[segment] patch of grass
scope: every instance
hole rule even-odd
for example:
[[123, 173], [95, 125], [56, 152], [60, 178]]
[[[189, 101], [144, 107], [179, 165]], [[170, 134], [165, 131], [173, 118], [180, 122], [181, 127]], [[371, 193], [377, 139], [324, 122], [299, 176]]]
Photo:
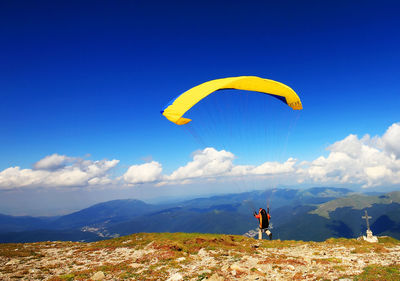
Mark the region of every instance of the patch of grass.
[[273, 265], [272, 268], [272, 269], [280, 271], [282, 270], [282, 267], [277, 265]]
[[380, 244], [376, 243], [368, 243], [370, 244], [365, 244], [357, 246], [350, 252], [353, 253], [369, 253], [373, 252], [380, 253], [386, 253], [390, 251], [386, 249], [385, 245]]
[[281, 255], [270, 255], [265, 259], [262, 261], [257, 262], [260, 264], [270, 264], [277, 265], [288, 264], [296, 266], [297, 265], [306, 265], [305, 261], [301, 259], [293, 257], [290, 257], [283, 254], [279, 254]]
[[368, 247], [364, 246], [358, 246], [360, 247], [356, 247], [350, 252], [353, 254], [359, 254], [370, 253], [371, 251], [372, 250]]
[[138, 280], [138, 277], [140, 277], [140, 274], [129, 272], [126, 272], [122, 273], [119, 277], [120, 281], [122, 278], [122, 280], [127, 279], [134, 280]]
[[373, 243], [367, 242], [363, 240], [352, 239], [344, 238], [331, 238], [327, 239], [324, 243], [333, 244], [339, 244], [343, 246], [347, 246], [368, 245], [378, 245], [391, 246], [395, 246], [400, 244], [400, 240], [387, 236], [383, 237], [378, 237], [378, 243]]
[[75, 275], [75, 276], [73, 280], [87, 280], [96, 272], [92, 272], [88, 271], [86, 272], [79, 272], [73, 275]]
[[326, 242], [323, 243], [332, 244], [339, 244], [343, 246], [348, 246], [357, 245], [365, 243], [369, 243], [368, 242], [362, 241], [357, 240], [357, 239], [339, 238], [330, 238], [324, 241]]
[[333, 266], [333, 269], [337, 271], [344, 271], [348, 268], [346, 266], [340, 265], [337, 265]]
[[331, 238], [322, 243], [332, 244], [336, 244], [339, 246], [343, 246], [349, 248], [353, 248], [352, 253], [356, 253], [358, 254], [375, 252], [378, 253], [383, 253], [390, 252], [385, 247], [391, 247], [400, 244], [400, 241], [390, 237], [379, 239], [379, 243], [372, 243], [361, 240], [354, 239], [338, 238]]
[[314, 261], [318, 264], [329, 264], [333, 263], [337, 264], [338, 263], [342, 263], [342, 260], [341, 259], [332, 257], [333, 258], [327, 258], [317, 259], [313, 259], [313, 261]]
[[327, 259], [332, 263], [342, 263], [342, 259], [333, 257]]
[[196, 254], [202, 247], [209, 250], [220, 249], [227, 250], [240, 248], [240, 251], [252, 251], [251, 246], [254, 242], [254, 239], [248, 238], [243, 236], [235, 235], [210, 234], [192, 233], [138, 233], [132, 235], [85, 244], [80, 251], [94, 251], [102, 249], [112, 250], [118, 247], [132, 247], [138, 249], [142, 249], [152, 243], [151, 247], [158, 250], [169, 250], [179, 252], [184, 252], [192, 254]]
[[60, 276], [60, 279], [66, 281], [70, 281], [74, 280], [75, 276], [74, 274], [68, 274]]
[[376, 280], [400, 280], [400, 265], [380, 266], [382, 265], [370, 265], [370, 266], [365, 267], [363, 272], [359, 275], [354, 277], [354, 280], [360, 280], [366, 281], [371, 280], [369, 281]]
[[278, 240], [271, 240], [273, 241], [266, 240], [262, 240], [261, 243], [260, 247], [263, 248], [288, 248], [297, 246], [307, 244], [306, 242], [299, 240], [300, 241], [290, 240], [282, 240], [276, 239]]
[[0, 244], [0, 256], [11, 258], [24, 257], [28, 257], [37, 258], [43, 256], [39, 254], [40, 249], [39, 245], [30, 244], [8, 243], [4, 243], [6, 244]]
[[387, 236], [383, 237], [378, 237], [379, 244], [380, 243], [382, 243], [388, 246], [395, 246], [400, 244], [400, 240], [398, 240], [394, 238]]
[[200, 281], [205, 279], [208, 278], [209, 274], [205, 273], [203, 273], [197, 276], [197, 281]]

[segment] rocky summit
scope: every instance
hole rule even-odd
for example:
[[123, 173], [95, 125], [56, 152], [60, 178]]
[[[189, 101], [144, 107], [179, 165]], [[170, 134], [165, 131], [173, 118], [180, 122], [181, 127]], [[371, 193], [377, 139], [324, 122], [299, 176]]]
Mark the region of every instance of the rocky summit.
[[192, 233], [140, 233], [113, 239], [89, 243], [73, 242], [48, 242], [17, 244], [0, 244], [0, 280], [167, 280], [171, 281], [186, 280], [335, 280], [400, 280], [400, 241], [389, 237], [379, 237], [379, 243], [371, 243], [354, 239], [329, 239], [323, 242], [315, 242], [268, 240], [256, 240], [242, 236]]

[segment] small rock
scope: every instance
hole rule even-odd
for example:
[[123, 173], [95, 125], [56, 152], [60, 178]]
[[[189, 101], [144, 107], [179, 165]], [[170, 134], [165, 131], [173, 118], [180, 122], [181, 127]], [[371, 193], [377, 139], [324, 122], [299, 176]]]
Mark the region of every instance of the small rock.
[[225, 280], [224, 277], [220, 276], [216, 273], [215, 273], [207, 279], [205, 280], [212, 281], [223, 281]]
[[295, 270], [295, 267], [294, 266], [289, 264], [287, 267], [291, 270]]
[[178, 281], [183, 279], [183, 277], [180, 273], [176, 273], [171, 276], [170, 277], [170, 278], [166, 280], [168, 281]]
[[272, 264], [261, 264], [257, 266], [257, 270], [261, 272], [268, 272], [272, 271]]
[[99, 271], [95, 273], [91, 278], [93, 281], [102, 280], [105, 278], [105, 274], [101, 271]]
[[14, 265], [19, 263], [19, 260], [17, 259], [11, 259], [10, 261], [5, 264], [8, 265]]
[[138, 268], [144, 266], [141, 264], [137, 263], [133, 263], [129, 265], [133, 268]]
[[198, 253], [199, 258], [200, 257], [204, 257], [208, 256], [208, 255], [207, 251], [203, 248], [201, 248]]
[[187, 258], [183, 257], [179, 257], [181, 258], [177, 258], [176, 261], [180, 262], [185, 260]]
[[237, 271], [244, 271], [244, 269], [240, 267], [241, 266], [235, 263], [231, 265], [230, 268], [231, 269]]

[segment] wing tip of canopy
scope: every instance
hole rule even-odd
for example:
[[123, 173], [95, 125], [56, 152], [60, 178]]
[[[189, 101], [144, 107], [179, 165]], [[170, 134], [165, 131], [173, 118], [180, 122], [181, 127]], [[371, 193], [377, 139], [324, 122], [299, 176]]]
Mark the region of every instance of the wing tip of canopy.
[[184, 125], [192, 121], [191, 119], [181, 117], [181, 118], [178, 119], [175, 123], [175, 124], [180, 125]]
[[174, 115], [170, 114], [167, 114], [164, 110], [160, 112], [163, 115], [170, 121], [178, 125], [184, 125], [192, 121], [191, 119], [186, 118], [182, 117], [178, 117]]
[[294, 102], [287, 104], [294, 110], [302, 110], [303, 108], [302, 104], [300, 100], [298, 100]]

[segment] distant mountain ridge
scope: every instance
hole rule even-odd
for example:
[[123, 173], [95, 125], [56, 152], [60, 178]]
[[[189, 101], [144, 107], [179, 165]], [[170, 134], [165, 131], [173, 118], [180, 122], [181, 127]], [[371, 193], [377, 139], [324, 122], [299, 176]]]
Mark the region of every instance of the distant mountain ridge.
[[124, 199], [122, 200], [114, 200], [96, 204], [87, 208], [81, 210], [67, 215], [54, 217], [39, 217], [39, 218], [27, 216], [12, 216], [0, 214], [0, 233], [12, 231], [15, 232], [27, 230], [50, 229], [70, 229], [77, 228], [89, 225], [101, 224], [107, 222], [117, 222], [126, 220], [155, 211], [163, 206], [155, 206], [136, 199]]
[[370, 223], [374, 233], [400, 238], [400, 192], [393, 192], [377, 196], [370, 196], [353, 192], [352, 190], [343, 188], [316, 187], [303, 190], [287, 189], [272, 189], [235, 194], [229, 194], [188, 200], [174, 204], [164, 205], [152, 205], [136, 199], [116, 200], [100, 203], [71, 214], [59, 217], [49, 218], [17, 217], [0, 215], [0, 242], [15, 242], [56, 240], [93, 241], [140, 232], [191, 232], [210, 233], [243, 234], [257, 227], [257, 220], [251, 215], [260, 207], [266, 208], [267, 200], [270, 205], [272, 218], [271, 223], [274, 238], [298, 240], [310, 240], [321, 241], [331, 237], [357, 237], [365, 232], [365, 222], [361, 218], [364, 208], [368, 208], [368, 212], [373, 218]]
[[317, 209], [310, 213], [317, 214], [324, 217], [329, 218], [329, 212], [332, 212], [337, 209], [340, 208], [350, 207], [354, 209], [363, 209], [372, 207], [372, 205], [377, 204], [383, 204], [400, 203], [400, 191], [394, 191], [396, 192], [391, 192], [384, 195], [376, 196], [370, 196], [366, 195], [356, 194], [351, 195], [344, 198], [339, 198], [319, 205]]
[[92, 225], [104, 223], [113, 223], [122, 221], [156, 211], [159, 207], [145, 203], [145, 202], [135, 199], [122, 199], [120, 200], [114, 200], [96, 204], [92, 206], [62, 217], [54, 221], [54, 227], [58, 229], [76, 228], [88, 225]]
[[366, 227], [366, 222], [363, 218], [365, 209], [368, 211], [368, 215], [372, 217], [370, 221], [370, 227], [374, 234], [379, 235], [388, 235], [396, 238], [400, 238], [400, 205], [399, 198], [400, 192], [392, 192], [378, 196], [369, 196], [362, 194], [349, 194], [348, 196], [332, 200], [316, 206], [301, 206], [292, 209], [291, 216], [283, 220], [277, 225], [283, 239], [290, 239], [293, 237], [303, 240], [310, 240], [321, 241], [329, 237], [339, 237], [352, 238], [365, 235]]

